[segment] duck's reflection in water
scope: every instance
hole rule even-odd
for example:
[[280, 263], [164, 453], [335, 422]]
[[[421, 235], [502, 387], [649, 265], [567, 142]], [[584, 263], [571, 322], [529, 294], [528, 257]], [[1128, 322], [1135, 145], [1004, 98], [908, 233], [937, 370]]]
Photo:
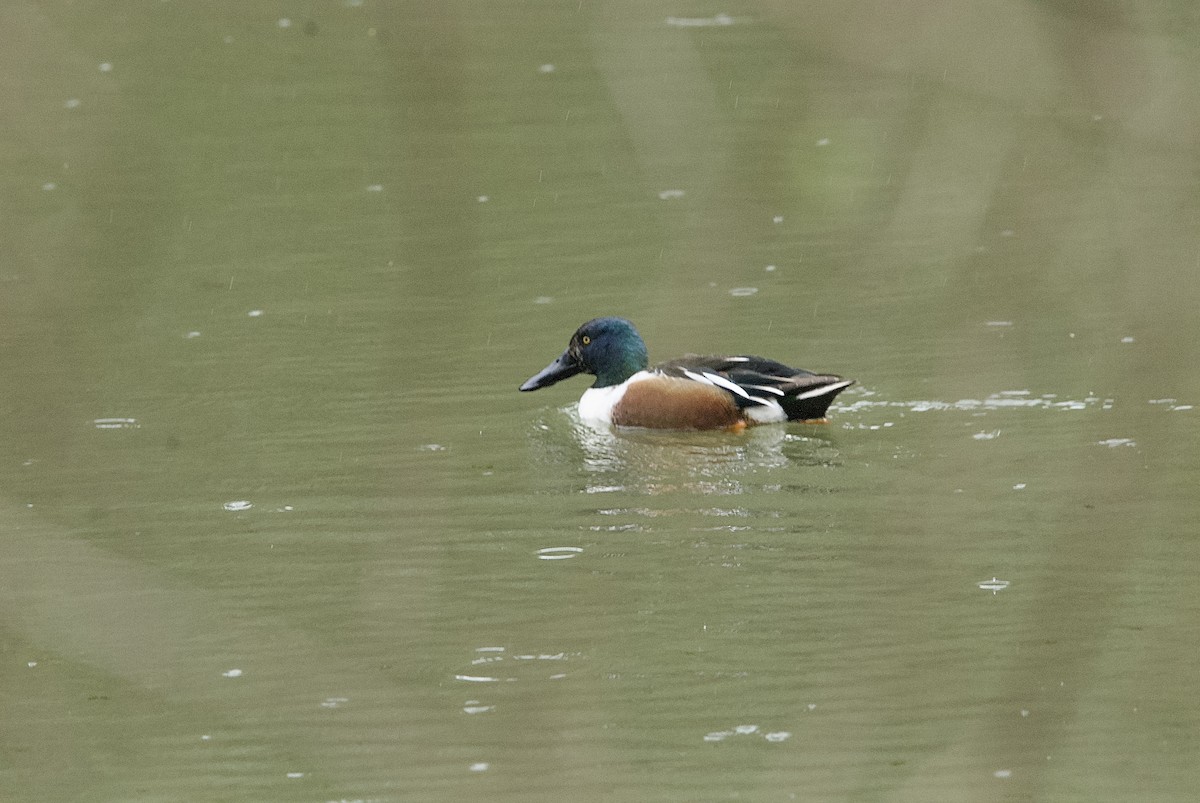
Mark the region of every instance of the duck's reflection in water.
[[573, 407], [564, 410], [578, 451], [585, 494], [623, 491], [653, 495], [678, 492], [712, 495], [728, 495], [776, 490], [783, 479], [778, 472], [792, 465], [832, 465], [839, 457], [830, 435], [819, 426], [763, 425], [738, 432], [720, 431], [669, 431], [622, 428], [581, 420]]

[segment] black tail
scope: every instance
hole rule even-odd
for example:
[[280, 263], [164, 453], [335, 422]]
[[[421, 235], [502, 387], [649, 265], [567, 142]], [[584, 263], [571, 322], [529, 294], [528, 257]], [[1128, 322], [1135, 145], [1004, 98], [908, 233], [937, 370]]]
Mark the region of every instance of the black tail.
[[790, 420], [812, 420], [824, 418], [827, 410], [834, 399], [841, 391], [854, 384], [855, 380], [849, 380], [830, 375], [806, 377], [807, 381], [801, 386], [790, 392], [778, 401]]

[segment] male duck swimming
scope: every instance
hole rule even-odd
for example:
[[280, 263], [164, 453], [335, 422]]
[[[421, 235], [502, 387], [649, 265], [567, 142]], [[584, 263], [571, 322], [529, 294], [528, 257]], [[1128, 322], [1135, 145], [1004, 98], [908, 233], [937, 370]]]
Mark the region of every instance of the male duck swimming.
[[630, 320], [614, 317], [601, 317], [586, 322], [573, 335], [565, 353], [520, 386], [520, 391], [533, 391], [581, 373], [595, 374], [596, 382], [581, 395], [578, 412], [583, 419], [625, 426], [670, 429], [739, 429], [747, 425], [792, 420], [822, 420], [833, 398], [855, 381], [830, 374], [817, 374], [756, 356], [708, 356], [688, 355], [650, 368], [644, 341]]

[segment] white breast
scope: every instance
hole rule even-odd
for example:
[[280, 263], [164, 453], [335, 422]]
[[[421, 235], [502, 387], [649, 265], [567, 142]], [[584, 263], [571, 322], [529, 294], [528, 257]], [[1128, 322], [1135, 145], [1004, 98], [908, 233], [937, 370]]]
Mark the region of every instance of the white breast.
[[622, 384], [603, 388], [590, 388], [583, 393], [578, 406], [578, 412], [581, 419], [611, 423], [613, 409], [623, 396], [629, 385], [635, 382], [650, 377], [651, 373], [647, 371], [640, 371], [632, 376]]

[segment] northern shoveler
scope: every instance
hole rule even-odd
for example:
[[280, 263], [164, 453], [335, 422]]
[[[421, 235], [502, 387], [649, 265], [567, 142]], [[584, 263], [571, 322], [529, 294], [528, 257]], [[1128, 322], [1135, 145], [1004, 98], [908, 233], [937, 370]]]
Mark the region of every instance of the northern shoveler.
[[622, 318], [604, 317], [585, 322], [574, 334], [562, 355], [519, 387], [521, 391], [533, 391], [581, 373], [595, 374], [597, 382], [582, 394], [578, 410], [582, 418], [625, 426], [672, 429], [706, 429], [739, 428], [749, 424], [822, 419], [835, 396], [855, 381], [830, 374], [817, 374], [756, 356], [686, 356], [649, 368], [645, 343], [632, 323]]

